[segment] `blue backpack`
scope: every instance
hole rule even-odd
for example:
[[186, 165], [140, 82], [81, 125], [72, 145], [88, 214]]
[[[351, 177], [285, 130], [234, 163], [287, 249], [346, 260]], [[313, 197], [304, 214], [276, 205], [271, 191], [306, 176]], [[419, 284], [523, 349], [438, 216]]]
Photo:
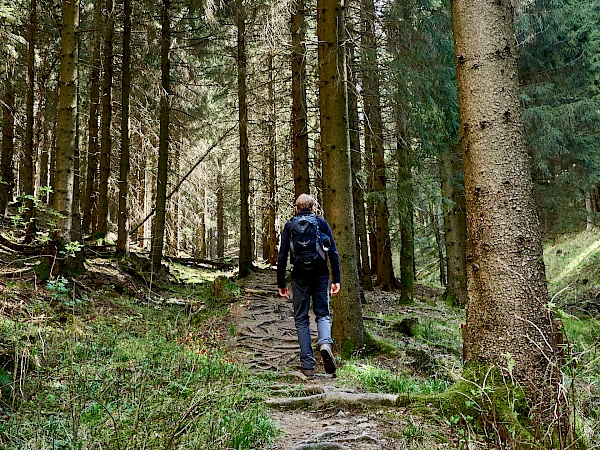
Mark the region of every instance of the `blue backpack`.
[[323, 264], [326, 259], [325, 253], [328, 249], [327, 241], [329, 241], [328, 237], [319, 230], [317, 218], [315, 214], [295, 216], [291, 219], [290, 236], [292, 263], [295, 268], [299, 268], [303, 270], [310, 270]]

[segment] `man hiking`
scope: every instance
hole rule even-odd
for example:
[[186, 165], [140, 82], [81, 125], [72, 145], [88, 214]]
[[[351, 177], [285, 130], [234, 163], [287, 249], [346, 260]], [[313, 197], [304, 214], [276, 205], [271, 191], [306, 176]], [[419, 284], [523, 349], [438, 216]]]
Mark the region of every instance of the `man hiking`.
[[[315, 362], [310, 333], [309, 311], [311, 298], [317, 325], [319, 347], [326, 373], [335, 375], [336, 367], [332, 351], [331, 320], [329, 309], [329, 295], [336, 295], [340, 289], [340, 274], [339, 257], [330, 226], [325, 219], [315, 214], [316, 199], [307, 194], [301, 194], [295, 202], [295, 216], [286, 223], [282, 232], [277, 265], [277, 274], [279, 293], [282, 297], [289, 299], [290, 295], [286, 283], [286, 271], [288, 255], [291, 249], [291, 262], [293, 266], [291, 273], [292, 295], [294, 317], [300, 348], [301, 372], [310, 379], [314, 374]], [[329, 269], [327, 263], [327, 255], [331, 266], [332, 283], [329, 287]]]

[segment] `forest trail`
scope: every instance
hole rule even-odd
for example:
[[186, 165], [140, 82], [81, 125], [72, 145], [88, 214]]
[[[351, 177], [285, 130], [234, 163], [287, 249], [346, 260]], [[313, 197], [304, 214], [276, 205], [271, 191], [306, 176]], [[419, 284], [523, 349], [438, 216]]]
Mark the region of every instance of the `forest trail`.
[[[319, 353], [315, 353], [317, 364], [314, 378], [308, 381], [299, 370], [299, 349], [294, 325], [291, 301], [278, 296], [275, 273], [259, 273], [251, 280], [242, 285], [242, 298], [230, 307], [236, 334], [232, 336], [229, 344], [231, 352], [252, 371], [271, 371], [279, 379], [272, 387], [274, 397], [306, 396], [316, 393], [360, 393], [352, 388], [340, 387], [337, 379], [325, 373]], [[306, 408], [296, 409], [272, 408], [270, 414], [283, 433], [270, 448], [274, 450], [331, 449], [397, 449], [406, 447], [396, 445], [388, 434], [391, 430], [392, 423], [385, 420], [390, 411], [360, 407], [348, 408], [326, 403]], [[313, 342], [316, 342], [316, 325], [311, 311], [311, 330], [313, 334]], [[399, 409], [393, 413], [401, 414]]]

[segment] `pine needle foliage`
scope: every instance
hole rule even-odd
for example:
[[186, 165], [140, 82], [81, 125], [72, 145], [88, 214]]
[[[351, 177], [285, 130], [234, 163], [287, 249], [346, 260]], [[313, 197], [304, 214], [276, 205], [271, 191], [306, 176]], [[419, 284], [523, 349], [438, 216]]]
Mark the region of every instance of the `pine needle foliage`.
[[526, 130], [538, 203], [541, 209], [542, 222], [546, 227], [546, 232], [572, 231], [580, 228], [585, 221], [583, 203], [585, 191], [595, 188], [600, 180], [600, 7], [597, 2], [590, 0], [570, 0], [564, 1], [544, 0], [529, 4], [519, 12], [516, 23], [518, 41], [520, 49], [520, 73]]

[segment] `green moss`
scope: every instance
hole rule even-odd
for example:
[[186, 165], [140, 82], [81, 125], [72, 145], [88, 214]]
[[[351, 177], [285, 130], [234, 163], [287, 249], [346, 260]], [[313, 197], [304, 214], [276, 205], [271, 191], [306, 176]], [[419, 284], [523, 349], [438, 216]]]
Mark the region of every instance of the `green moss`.
[[367, 331], [364, 331], [364, 352], [368, 355], [374, 356], [382, 354], [393, 355], [396, 353], [397, 349], [396, 347]]
[[42, 258], [40, 262], [35, 266], [34, 271], [38, 279], [39, 280], [43, 282], [48, 281], [50, 278], [50, 272], [51, 268], [50, 267], [49, 260], [46, 258]]
[[462, 378], [442, 394], [434, 395], [412, 396], [410, 400], [410, 410], [433, 419], [441, 418], [451, 427], [471, 429], [489, 438], [509, 442], [517, 449], [528, 449], [549, 448], [546, 443], [542, 443], [531, 434], [532, 425], [530, 417], [531, 412], [527, 398], [527, 393], [522, 387], [503, 376], [499, 369], [481, 364], [471, 363], [465, 367]]
[[340, 348], [340, 356], [345, 359], [352, 357], [356, 352], [358, 350], [358, 346], [357, 343], [350, 339], [346, 339], [341, 343]]

